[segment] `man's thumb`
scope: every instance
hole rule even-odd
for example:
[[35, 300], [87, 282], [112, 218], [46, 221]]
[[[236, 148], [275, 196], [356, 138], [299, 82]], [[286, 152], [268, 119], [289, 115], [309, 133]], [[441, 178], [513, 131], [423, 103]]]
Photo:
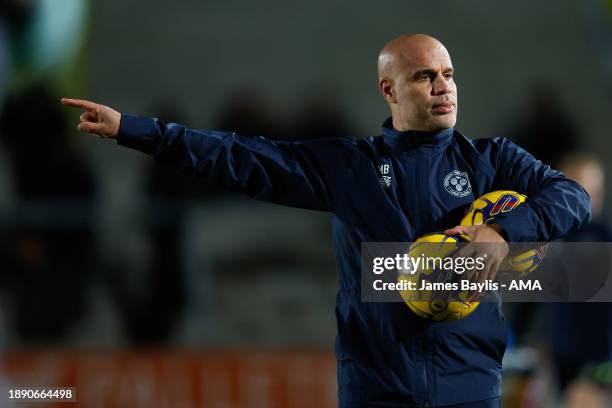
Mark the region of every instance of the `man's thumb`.
[[84, 132], [93, 133], [98, 135], [103, 136], [103, 125], [101, 124], [90, 122], [83, 122], [78, 124], [78, 130], [82, 132]]

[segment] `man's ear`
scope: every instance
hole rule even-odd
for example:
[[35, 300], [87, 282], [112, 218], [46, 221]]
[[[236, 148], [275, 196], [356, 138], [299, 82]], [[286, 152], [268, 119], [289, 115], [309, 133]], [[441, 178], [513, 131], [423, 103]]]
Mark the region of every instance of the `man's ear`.
[[379, 80], [379, 89], [385, 100], [389, 103], [395, 103], [397, 102], [394, 89], [392, 80], [391, 80], [387, 78], [384, 78]]

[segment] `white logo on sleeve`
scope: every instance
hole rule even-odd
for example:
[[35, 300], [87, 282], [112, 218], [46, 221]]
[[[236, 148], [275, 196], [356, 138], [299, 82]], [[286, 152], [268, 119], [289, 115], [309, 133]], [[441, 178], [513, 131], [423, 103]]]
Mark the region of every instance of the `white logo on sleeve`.
[[452, 170], [444, 179], [444, 186], [447, 192], [454, 196], [459, 197], [464, 197], [470, 194], [472, 190], [467, 173], [457, 170]]
[[384, 187], [389, 188], [391, 185], [392, 180], [391, 176], [389, 176], [390, 171], [390, 167], [389, 164], [382, 164], [378, 166], [381, 176], [379, 180], [380, 184]]

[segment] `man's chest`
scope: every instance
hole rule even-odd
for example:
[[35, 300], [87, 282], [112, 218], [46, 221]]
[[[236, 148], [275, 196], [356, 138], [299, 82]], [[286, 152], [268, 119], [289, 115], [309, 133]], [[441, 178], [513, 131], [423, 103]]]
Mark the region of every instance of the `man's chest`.
[[361, 224], [366, 224], [368, 235], [375, 236], [377, 240], [412, 240], [426, 233], [437, 231], [457, 225], [466, 209], [474, 199], [489, 189], [494, 176], [489, 169], [452, 152], [442, 151], [435, 152], [415, 150], [398, 154], [375, 157], [361, 174], [361, 180], [356, 180], [359, 185], [354, 205], [350, 206], [356, 220]]

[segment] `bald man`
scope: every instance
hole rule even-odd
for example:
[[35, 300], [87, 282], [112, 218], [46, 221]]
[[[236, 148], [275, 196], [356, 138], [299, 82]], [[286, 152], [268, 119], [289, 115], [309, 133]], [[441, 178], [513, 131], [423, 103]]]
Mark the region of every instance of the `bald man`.
[[[589, 217], [590, 201], [583, 189], [506, 139], [484, 139], [472, 141], [454, 129], [457, 113], [457, 90], [451, 58], [440, 41], [425, 35], [405, 35], [390, 41], [381, 51], [378, 62], [380, 90], [392, 114], [382, 125], [382, 135], [362, 139], [336, 138], [291, 142], [242, 137], [234, 133], [189, 129], [183, 125], [120, 113], [106, 106], [84, 100], [62, 99], [63, 104], [84, 109], [77, 129], [116, 139], [117, 143], [150, 154], [159, 162], [171, 163], [184, 170], [217, 179], [230, 189], [244, 192], [253, 198], [290, 206], [332, 212], [333, 240], [340, 275], [336, 311], [338, 330], [336, 345], [340, 407], [498, 407], [501, 390], [501, 364], [506, 345], [506, 326], [498, 303], [483, 303], [466, 319], [441, 324], [418, 317], [402, 303], [360, 301], [360, 243], [365, 242], [408, 242], [434, 230], [468, 234], [473, 242], [498, 242], [486, 274], [493, 279], [497, 264], [507, 255], [506, 241], [548, 241], [562, 237], [582, 225]], [[474, 198], [497, 189], [515, 190], [528, 195], [529, 201], [490, 225], [466, 228], [454, 227]]]

